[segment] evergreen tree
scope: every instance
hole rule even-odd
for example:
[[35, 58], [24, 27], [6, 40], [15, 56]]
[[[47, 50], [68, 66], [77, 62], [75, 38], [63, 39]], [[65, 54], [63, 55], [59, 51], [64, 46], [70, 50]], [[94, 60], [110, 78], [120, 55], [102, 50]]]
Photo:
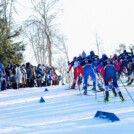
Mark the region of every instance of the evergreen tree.
[[2, 10], [0, 13], [0, 63], [3, 63], [5, 66], [7, 63], [14, 64], [20, 64], [23, 60], [23, 51], [25, 50], [25, 46], [22, 41], [19, 41], [18, 38], [20, 35], [22, 31], [22, 27], [17, 30], [14, 30], [14, 27], [13, 29], [7, 20], [9, 19], [5, 19], [2, 15]]

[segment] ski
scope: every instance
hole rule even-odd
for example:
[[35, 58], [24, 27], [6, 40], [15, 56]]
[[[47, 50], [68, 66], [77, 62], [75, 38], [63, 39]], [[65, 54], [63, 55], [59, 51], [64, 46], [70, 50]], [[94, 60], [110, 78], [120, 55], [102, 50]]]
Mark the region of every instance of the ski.
[[67, 88], [68, 89], [63, 89], [66, 90], [76, 90], [78, 89]]
[[101, 102], [110, 103], [114, 103], [119, 102], [123, 103], [127, 101], [130, 101], [128, 100], [120, 101], [122, 100], [113, 101], [108, 101], [100, 100], [96, 100], [97, 102]]
[[[134, 87], [134, 85], [124, 85], [124, 86], [130, 87]], [[119, 87], [123, 87], [123, 85], [120, 85], [119, 86]]]
[[123, 86], [128, 86], [133, 87], [134, 85], [125, 85]]
[[75, 94], [73, 95], [80, 96], [95, 96], [91, 94], [85, 94], [87, 95], [81, 94]]
[[[87, 91], [93, 91], [91, 89], [87, 89]], [[79, 89], [82, 91], [84, 91], [84, 89]]]
[[114, 102], [101, 100], [96, 100], [96, 102], [100, 102], [109, 103], [116, 103]]
[[[117, 96], [109, 96], [109, 98], [115, 98], [119, 96]], [[103, 95], [99, 95], [99, 97], [106, 97]]]
[[104, 92], [102, 91], [98, 91], [100, 90], [95, 91], [91, 90], [89, 90], [94, 92], [92, 93], [99, 92]]

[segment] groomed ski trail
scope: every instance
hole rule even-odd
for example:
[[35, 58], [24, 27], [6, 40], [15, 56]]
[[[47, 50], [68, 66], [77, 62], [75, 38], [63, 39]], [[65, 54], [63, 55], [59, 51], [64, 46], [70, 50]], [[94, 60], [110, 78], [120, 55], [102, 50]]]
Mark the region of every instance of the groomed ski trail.
[[[16, 90], [7, 90], [3, 92], [0, 92], [0, 134], [76, 134], [74, 133], [81, 134], [108, 134], [106, 133], [113, 134], [134, 134], [134, 104], [129, 97], [127, 93], [123, 87], [121, 89], [125, 99], [127, 99], [127, 101], [123, 103], [121, 102], [119, 97], [114, 98], [110, 98], [110, 101], [113, 101], [117, 103], [110, 103], [106, 104], [104, 103], [96, 102], [95, 95], [92, 91], [88, 91], [88, 94], [92, 94], [87, 96], [83, 95], [75, 95], [79, 94], [79, 90], [63, 90], [68, 88], [68, 84], [63, 86], [53, 86], [47, 87], [49, 92], [44, 92], [46, 87], [38, 88], [28, 88]], [[94, 119], [94, 115], [98, 110], [115, 113], [119, 117], [120, 121], [114, 123], [107, 120], [98, 119]], [[97, 100], [103, 100], [103, 92], [99, 92], [97, 95]], [[131, 87], [127, 87], [129, 92], [131, 93], [132, 97], [134, 97], [134, 89]], [[41, 96], [45, 99], [45, 103], [39, 103]], [[110, 96], [113, 96], [112, 92], [110, 92]]]

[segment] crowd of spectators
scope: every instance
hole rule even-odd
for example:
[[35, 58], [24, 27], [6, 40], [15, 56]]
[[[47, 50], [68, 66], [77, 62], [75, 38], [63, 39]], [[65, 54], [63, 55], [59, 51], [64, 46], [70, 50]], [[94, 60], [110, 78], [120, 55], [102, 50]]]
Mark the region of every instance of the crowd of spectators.
[[44, 65], [38, 64], [38, 66], [37, 67], [32, 65], [29, 63], [28, 63], [21, 65], [18, 64], [14, 65], [10, 65], [8, 62], [7, 66], [4, 67], [2, 63], [0, 63], [0, 88], [1, 90], [10, 89], [15, 89], [29, 87], [40, 87], [54, 85], [59, 85], [59, 83], [61, 79], [61, 75], [57, 74], [56, 72], [56, 68], [54, 67], [49, 67]]

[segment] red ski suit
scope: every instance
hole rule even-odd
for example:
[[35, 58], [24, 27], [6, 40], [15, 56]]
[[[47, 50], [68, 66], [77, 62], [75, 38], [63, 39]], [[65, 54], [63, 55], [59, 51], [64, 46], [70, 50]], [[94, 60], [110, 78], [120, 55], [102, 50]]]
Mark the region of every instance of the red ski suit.
[[77, 67], [77, 61], [76, 61], [72, 63], [69, 68], [69, 70], [70, 72], [73, 66], [74, 68], [74, 82], [75, 84], [79, 75], [79, 73], [81, 73], [83, 78], [84, 78], [84, 70], [79, 64]]

